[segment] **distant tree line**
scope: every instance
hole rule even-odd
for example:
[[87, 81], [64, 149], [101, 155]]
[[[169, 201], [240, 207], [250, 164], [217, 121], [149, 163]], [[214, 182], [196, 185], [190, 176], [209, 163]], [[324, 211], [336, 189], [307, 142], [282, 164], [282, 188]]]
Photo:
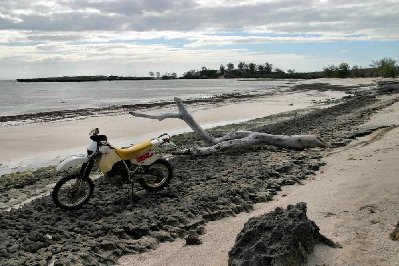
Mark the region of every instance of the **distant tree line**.
[[389, 58], [383, 58], [379, 60], [372, 61], [369, 68], [363, 68], [357, 65], [353, 65], [351, 69], [348, 63], [342, 63], [337, 66], [333, 65], [328, 66], [323, 69], [325, 76], [331, 78], [336, 78], [359, 77], [379, 77], [377, 76], [388, 78], [395, 78], [399, 73], [399, 68], [396, 64], [396, 60]]
[[201, 70], [191, 70], [183, 74], [181, 78], [190, 79], [199, 79], [218, 78], [222, 77], [227, 78], [282, 78], [287, 75], [291, 75], [295, 73], [295, 70], [289, 70], [290, 72], [285, 73], [284, 71], [278, 68], [273, 69], [273, 65], [267, 62], [264, 64], [257, 64], [253, 63], [239, 62], [236, 69], [234, 64], [231, 62], [226, 65], [221, 64], [218, 70], [213, 69], [209, 69], [206, 67], [202, 67]]
[[[332, 78], [363, 77], [379, 77], [394, 78], [399, 75], [399, 67], [396, 60], [389, 58], [381, 58], [383, 59], [373, 61], [367, 69], [357, 65], [350, 67], [349, 63], [342, 62], [338, 66], [332, 65], [324, 67], [322, 71], [308, 72], [296, 72], [295, 69], [289, 69], [285, 71], [279, 68], [274, 68], [272, 63], [267, 62], [263, 64], [247, 63], [242, 61], [237, 64], [237, 69], [232, 62], [225, 65], [220, 65], [219, 69], [211, 69], [204, 66], [199, 70], [191, 70], [184, 73], [180, 78], [183, 79], [205, 79], [228, 78], [272, 78], [277, 79], [290, 78], [299, 79]], [[126, 80], [152, 80], [157, 79], [164, 80], [177, 79], [178, 77], [175, 72], [161, 74], [160, 72], [155, 72], [149, 71], [149, 77], [113, 76], [115, 75], [107, 76], [100, 75], [94, 76], [70, 76], [43, 78], [23, 79], [16, 79], [20, 82], [76, 82], [99, 81]]]
[[149, 74], [152, 80], [153, 79], [161, 79], [163, 80], [176, 79], [178, 78], [177, 74], [175, 72], [169, 73], [170, 72], [164, 73], [162, 76], [160, 72], [156, 72], [156, 75], [154, 72], [150, 71]]
[[220, 65], [219, 69], [210, 69], [204, 66], [199, 70], [191, 70], [184, 73], [181, 78], [186, 79], [203, 79], [226, 78], [295, 78], [304, 79], [325, 78], [323, 77], [334, 78], [361, 77], [375, 77], [379, 76], [384, 77], [396, 77], [399, 73], [399, 68], [396, 63], [396, 60], [389, 58], [384, 58], [372, 62], [367, 69], [357, 65], [350, 67], [348, 63], [342, 63], [337, 66], [331, 65], [324, 67], [322, 71], [308, 72], [296, 72], [295, 69], [289, 69], [285, 71], [279, 68], [274, 68], [272, 64], [268, 62], [260, 64], [241, 62], [238, 63], [237, 67], [231, 62], [226, 65]]

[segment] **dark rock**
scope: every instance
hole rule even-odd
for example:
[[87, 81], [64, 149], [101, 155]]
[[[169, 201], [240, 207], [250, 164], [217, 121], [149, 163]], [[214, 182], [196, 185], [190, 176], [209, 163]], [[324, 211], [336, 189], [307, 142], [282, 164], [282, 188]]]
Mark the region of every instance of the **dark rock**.
[[294, 185], [296, 182], [294, 180], [290, 179], [286, 179], [285, 181], [284, 179], [284, 184], [287, 185]]
[[276, 172], [269, 172], [268, 175], [270, 177], [279, 178], [281, 176], [280, 173]]
[[320, 164], [312, 164], [314, 165], [310, 165], [309, 169], [313, 171], [318, 171], [320, 168]]
[[126, 233], [131, 236], [135, 239], [139, 239], [142, 237], [150, 234], [150, 232], [149, 228], [145, 227], [138, 227], [130, 225], [127, 226], [123, 228]]
[[266, 202], [272, 200], [272, 194], [268, 192], [259, 192], [257, 195], [257, 202]]
[[395, 241], [399, 241], [399, 221], [398, 224], [396, 226], [395, 230], [390, 234], [390, 238]]
[[174, 241], [174, 237], [171, 236], [171, 234], [165, 231], [155, 231], [157, 232], [153, 232], [152, 235], [154, 237], [160, 242]]
[[251, 218], [245, 225], [243, 229], [237, 237], [235, 245], [229, 253], [229, 265], [233, 266], [258, 265], [266, 266], [269, 265], [300, 265], [306, 262], [307, 256], [313, 251], [314, 245], [320, 242], [327, 243], [326, 237], [320, 235], [318, 226], [313, 221], [309, 220], [306, 214], [306, 203], [301, 202], [295, 205], [289, 205], [286, 210], [277, 207], [274, 211], [255, 218]]
[[199, 227], [194, 231], [199, 235], [201, 235], [205, 234], [206, 230], [204, 226], [201, 226]]
[[282, 173], [286, 173], [291, 169], [292, 165], [288, 164], [281, 166], [277, 168], [276, 169], [277, 172]]
[[202, 244], [202, 243], [201, 239], [200, 239], [198, 234], [195, 232], [190, 232], [186, 238], [185, 241], [186, 239], [186, 245], [198, 245]]
[[211, 221], [218, 220], [224, 217], [230, 216], [234, 216], [233, 215], [232, 211], [228, 210], [223, 210], [221, 211], [217, 211], [205, 214], [202, 217], [206, 220]]

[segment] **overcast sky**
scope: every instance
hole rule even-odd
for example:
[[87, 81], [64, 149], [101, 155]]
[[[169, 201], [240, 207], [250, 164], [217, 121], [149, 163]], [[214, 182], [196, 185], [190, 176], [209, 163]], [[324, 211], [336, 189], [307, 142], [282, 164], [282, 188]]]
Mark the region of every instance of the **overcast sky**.
[[365, 0], [361, 1], [339, 0], [267, 0], [87, 0], [0, 0], [0, 79], [9, 79], [21, 77], [39, 77], [69, 75], [148, 75], [149, 71], [181, 73], [191, 69], [198, 69], [202, 66], [218, 68], [220, 64], [235, 63], [240, 61], [260, 63], [268, 62], [285, 70], [307, 71], [320, 70], [323, 66], [345, 62], [367, 66], [374, 60], [389, 56], [399, 61], [399, 0]]

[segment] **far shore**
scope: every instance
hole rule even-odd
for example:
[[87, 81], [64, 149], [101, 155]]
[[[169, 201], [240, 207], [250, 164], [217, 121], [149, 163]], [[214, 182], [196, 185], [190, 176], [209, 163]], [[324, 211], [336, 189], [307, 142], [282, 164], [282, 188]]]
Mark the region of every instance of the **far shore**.
[[98, 76], [68, 76], [56, 77], [34, 78], [20, 78], [16, 80], [19, 82], [28, 82], [26, 83], [33, 82], [85, 82], [106, 81], [131, 80], [152, 80], [155, 78], [147, 77], [141, 77], [119, 76], [104, 76], [100, 75]]

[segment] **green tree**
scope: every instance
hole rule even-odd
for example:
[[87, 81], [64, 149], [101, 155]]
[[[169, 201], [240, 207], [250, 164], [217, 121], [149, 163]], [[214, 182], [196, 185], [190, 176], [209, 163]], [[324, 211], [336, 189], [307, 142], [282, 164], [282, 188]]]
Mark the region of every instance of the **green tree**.
[[266, 62], [264, 67], [264, 71], [266, 74], [270, 74], [271, 73], [273, 69], [273, 65], [267, 62]]
[[371, 66], [377, 68], [377, 74], [383, 77], [390, 77], [395, 78], [398, 73], [398, 66], [396, 66], [396, 60], [395, 60], [391, 58], [384, 58], [382, 59], [374, 61], [373, 59]]
[[222, 64], [221, 64], [219, 69], [222, 76], [225, 74], [226, 69], [224, 65]]
[[196, 78], [196, 72], [195, 70], [191, 70], [187, 72], [186, 71], [183, 75], [183, 78], [191, 79]]
[[283, 76], [285, 73], [285, 71], [281, 69], [277, 68], [276, 67], [275, 72], [278, 76]]
[[256, 70], [256, 64], [252, 63], [250, 63], [249, 62], [248, 67], [249, 72], [254, 73]]
[[149, 74], [153, 79], [154, 76], [154, 72], [150, 71]]
[[363, 74], [362, 68], [360, 66], [356, 65], [354, 65], [351, 70], [351, 76], [355, 78], [361, 77], [365, 76]]
[[333, 65], [329, 65], [329, 66], [323, 68], [324, 74], [325, 72], [326, 77], [330, 78], [337, 77], [338, 68], [337, 67]]
[[229, 72], [233, 71], [235, 67], [233, 63], [231, 63], [231, 62], [227, 64], [227, 68], [228, 72]]
[[337, 76], [340, 78], [345, 78], [349, 77], [350, 72], [350, 68], [348, 64], [346, 63], [341, 63], [338, 67], [337, 72]]
[[246, 67], [246, 66], [245, 62], [239, 62], [238, 67], [238, 68], [242, 73]]

